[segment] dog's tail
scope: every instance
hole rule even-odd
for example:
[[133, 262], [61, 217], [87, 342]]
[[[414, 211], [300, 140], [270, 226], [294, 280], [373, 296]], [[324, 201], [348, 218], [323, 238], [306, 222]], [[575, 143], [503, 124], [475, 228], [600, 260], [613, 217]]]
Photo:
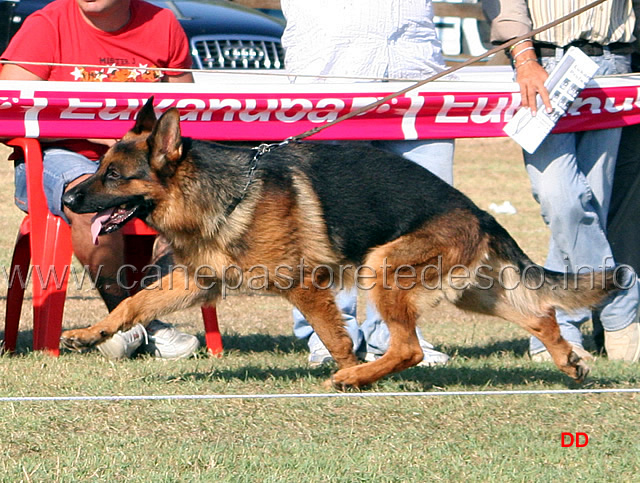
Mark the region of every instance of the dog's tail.
[[537, 314], [542, 316], [549, 307], [570, 312], [589, 307], [596, 307], [619, 290], [627, 287], [633, 276], [631, 271], [625, 266], [613, 268], [596, 268], [586, 267], [578, 273], [562, 272], [554, 272], [532, 262], [509, 235], [493, 239], [493, 252], [501, 261], [498, 268], [501, 275], [500, 283], [504, 290], [504, 297], [523, 314]]
[[624, 284], [620, 282], [621, 275], [618, 269], [608, 269], [578, 273], [565, 272], [561, 273], [550, 271], [538, 265], [532, 263], [527, 265], [521, 265], [519, 270], [507, 271], [503, 281], [506, 296], [521, 313], [535, 313], [543, 316], [546, 307], [550, 306], [568, 312], [574, 312], [585, 307], [596, 307], [618, 290]]

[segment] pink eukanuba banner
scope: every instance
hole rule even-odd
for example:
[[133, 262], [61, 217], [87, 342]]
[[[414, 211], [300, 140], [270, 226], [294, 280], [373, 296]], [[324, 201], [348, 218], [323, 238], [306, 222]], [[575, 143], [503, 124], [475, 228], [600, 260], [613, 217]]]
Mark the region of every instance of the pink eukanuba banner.
[[[158, 83], [0, 82], [0, 137], [95, 138], [119, 138], [132, 127], [137, 111], [153, 95], [157, 114], [175, 106], [181, 114], [183, 135], [198, 139], [217, 140], [276, 141], [286, 139], [328, 122], [410, 85], [406, 83], [300, 84], [235, 85], [220, 83], [175, 84]], [[357, 140], [378, 139], [382, 140], [493, 137], [506, 136], [502, 129], [521, 105], [517, 83], [501, 80], [485, 81], [440, 81], [431, 83], [391, 100], [371, 111], [337, 124], [315, 135], [312, 139]], [[619, 127], [640, 122], [640, 76], [599, 78], [589, 84], [558, 123], [554, 133]]]

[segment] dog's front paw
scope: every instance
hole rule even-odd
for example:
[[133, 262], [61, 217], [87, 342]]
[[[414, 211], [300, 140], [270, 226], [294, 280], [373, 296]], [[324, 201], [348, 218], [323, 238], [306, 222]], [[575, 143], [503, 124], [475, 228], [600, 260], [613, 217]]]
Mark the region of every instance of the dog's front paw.
[[107, 339], [109, 336], [103, 332], [98, 331], [88, 328], [86, 329], [76, 329], [63, 332], [61, 336], [61, 344], [68, 349], [80, 352], [86, 351], [97, 344]]

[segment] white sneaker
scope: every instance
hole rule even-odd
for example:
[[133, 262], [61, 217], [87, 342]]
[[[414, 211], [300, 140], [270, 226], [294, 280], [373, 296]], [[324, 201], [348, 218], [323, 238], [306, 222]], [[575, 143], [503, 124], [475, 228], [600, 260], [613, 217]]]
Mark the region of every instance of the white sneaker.
[[418, 366], [427, 367], [438, 365], [444, 365], [449, 362], [450, 358], [447, 354], [435, 350], [434, 346], [424, 339], [420, 338], [420, 345], [424, 355], [423, 357], [423, 361], [418, 364]]
[[[429, 367], [437, 365], [444, 365], [448, 363], [450, 359], [448, 355], [434, 349], [434, 346], [422, 338], [420, 341], [420, 346], [423, 352], [423, 360], [416, 365], [419, 367]], [[364, 357], [364, 362], [371, 362], [380, 358], [383, 354], [367, 352]]]
[[[434, 349], [433, 345], [421, 338], [420, 345], [424, 355], [422, 361], [417, 366], [427, 367], [446, 364], [450, 359], [448, 355]], [[313, 368], [319, 367], [334, 361], [329, 351], [323, 345], [311, 351], [309, 358], [309, 366]], [[379, 353], [369, 352], [364, 353], [359, 351], [356, 355], [365, 362], [372, 362], [380, 358], [383, 354]]]
[[[535, 362], [553, 362], [553, 359], [550, 353], [545, 349], [532, 355], [530, 352], [530, 359]], [[573, 351], [582, 359], [586, 361], [593, 361], [594, 357], [587, 351], [582, 347], [575, 344], [571, 344]]]
[[153, 320], [147, 326], [148, 341], [142, 346], [141, 351], [154, 355], [155, 357], [170, 360], [175, 360], [189, 357], [197, 350], [200, 344], [198, 340], [195, 336], [181, 332], [168, 324], [157, 320]]
[[309, 358], [308, 359], [309, 363], [309, 367], [315, 368], [331, 363], [333, 359], [330, 353], [326, 347], [322, 346], [310, 352]]
[[421, 343], [421, 347], [423, 351], [423, 360], [416, 366], [423, 367], [429, 367], [439, 365], [444, 365], [449, 362], [450, 358], [447, 354], [440, 352], [434, 349], [432, 345], [425, 341], [422, 341], [425, 343]]
[[147, 333], [141, 324], [136, 324], [134, 327], [124, 332], [119, 331], [109, 339], [97, 345], [97, 349], [107, 358], [111, 360], [117, 360], [131, 357], [134, 353], [147, 339]]

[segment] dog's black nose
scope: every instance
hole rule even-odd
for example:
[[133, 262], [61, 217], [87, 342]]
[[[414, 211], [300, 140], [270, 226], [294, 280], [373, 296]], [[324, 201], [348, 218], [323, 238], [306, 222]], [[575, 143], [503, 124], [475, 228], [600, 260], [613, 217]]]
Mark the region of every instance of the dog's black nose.
[[63, 194], [62, 199], [63, 204], [73, 211], [75, 211], [74, 208], [77, 208], [81, 203], [83, 197], [82, 193], [74, 189], [72, 189]]

